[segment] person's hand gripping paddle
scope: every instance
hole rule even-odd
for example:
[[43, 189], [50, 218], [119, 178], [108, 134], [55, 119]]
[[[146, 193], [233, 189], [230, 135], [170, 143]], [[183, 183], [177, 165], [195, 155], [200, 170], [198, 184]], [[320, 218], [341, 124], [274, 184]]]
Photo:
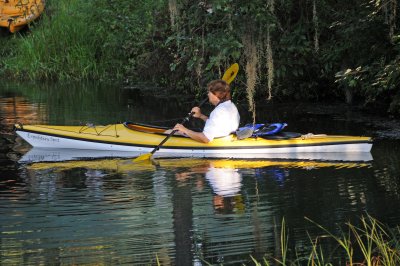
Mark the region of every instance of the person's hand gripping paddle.
[[[132, 161], [134, 162], [138, 162], [147, 160], [151, 160], [153, 155], [156, 151], [160, 149], [160, 148], [170, 137], [175, 134], [177, 130], [172, 130], [160, 143], [159, 145], [158, 145], [149, 153], [144, 154], [139, 156]], [[239, 70], [239, 66], [236, 62], [235, 64], [231, 65], [225, 72], [222, 78], [223, 80], [229, 84], [234, 80]], [[194, 113], [192, 112], [182, 120], [181, 124], [185, 123], [187, 121], [192, 117]], [[205, 98], [199, 105], [200, 108], [208, 99], [209, 98]]]

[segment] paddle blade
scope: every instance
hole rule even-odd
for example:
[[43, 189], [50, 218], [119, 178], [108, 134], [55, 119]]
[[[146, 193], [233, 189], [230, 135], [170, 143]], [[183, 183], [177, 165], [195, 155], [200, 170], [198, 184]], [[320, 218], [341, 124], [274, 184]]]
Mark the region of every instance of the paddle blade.
[[151, 159], [152, 155], [151, 153], [147, 153], [142, 155], [141, 155], [134, 159], [133, 162], [139, 162], [149, 160]]
[[229, 84], [234, 80], [239, 70], [239, 66], [238, 63], [234, 63], [236, 64], [231, 65], [225, 72], [222, 78], [225, 81]]

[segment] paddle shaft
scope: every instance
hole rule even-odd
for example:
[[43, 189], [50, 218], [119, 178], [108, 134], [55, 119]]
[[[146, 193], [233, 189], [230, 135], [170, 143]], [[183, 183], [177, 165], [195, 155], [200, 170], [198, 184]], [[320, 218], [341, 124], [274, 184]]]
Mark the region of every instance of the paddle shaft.
[[[164, 140], [150, 152], [150, 154], [154, 154], [167, 140], [179, 130], [172, 130]], [[194, 112], [191, 112], [182, 120], [181, 124], [182, 124], [190, 120], [190, 119], [194, 114]], [[201, 103], [200, 101], [199, 107], [201, 107], [208, 99], [209, 98], [205, 98]]]

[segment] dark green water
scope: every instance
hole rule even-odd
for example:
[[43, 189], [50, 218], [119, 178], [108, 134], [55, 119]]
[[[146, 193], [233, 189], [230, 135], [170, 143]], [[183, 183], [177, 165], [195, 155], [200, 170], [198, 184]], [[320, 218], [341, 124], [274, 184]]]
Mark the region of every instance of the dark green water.
[[[191, 105], [190, 101], [179, 102], [173, 96], [163, 97], [145, 96], [136, 89], [125, 89], [114, 86], [90, 84], [52, 85], [0, 84], [0, 264], [9, 265], [71, 264], [138, 265], [155, 264], [157, 257], [163, 265], [207, 265], [204, 261], [214, 264], [251, 264], [250, 254], [259, 259], [265, 254], [279, 258], [281, 221], [284, 217], [289, 234], [289, 248], [298, 250], [301, 256], [308, 255], [310, 248], [309, 236], [317, 236], [324, 233], [303, 217], [307, 217], [338, 234], [338, 227], [350, 221], [357, 225], [361, 216], [367, 213], [394, 229], [400, 222], [400, 141], [396, 131], [396, 122], [366, 115], [342, 106], [296, 104], [258, 106], [259, 121], [288, 122], [290, 131], [373, 136], [375, 140], [371, 160], [364, 162], [264, 160], [258, 161], [167, 159], [160, 160], [160, 165], [132, 165], [127, 159], [84, 160], [76, 162], [28, 163], [20, 161], [31, 148], [13, 134], [12, 127], [15, 122], [72, 125], [91, 123], [106, 124], [122, 121], [149, 122], [167, 125], [175, 123], [171, 119], [185, 116]], [[240, 107], [243, 123], [250, 120], [245, 109]], [[331, 252], [336, 247], [332, 245], [326, 248]]]

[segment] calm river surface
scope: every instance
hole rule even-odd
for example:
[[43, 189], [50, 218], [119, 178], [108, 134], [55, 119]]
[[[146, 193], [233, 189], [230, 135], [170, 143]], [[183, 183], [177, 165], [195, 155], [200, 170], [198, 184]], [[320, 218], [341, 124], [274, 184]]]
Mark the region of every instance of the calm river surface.
[[[279, 258], [281, 225], [284, 218], [289, 238], [289, 249], [298, 251], [299, 257], [308, 255], [311, 247], [309, 239], [325, 233], [305, 217], [338, 234], [348, 220], [358, 226], [361, 216], [368, 214], [392, 228], [400, 224], [400, 140], [396, 122], [350, 110], [342, 106], [312, 106], [305, 104], [294, 104], [258, 107], [258, 122], [288, 122], [290, 131], [373, 136], [375, 140], [371, 156], [350, 161], [333, 158], [326, 160], [223, 160], [179, 158], [158, 160], [159, 164], [132, 164], [129, 158], [88, 159], [64, 161], [73, 151], [38, 152], [16, 136], [12, 130], [14, 123], [76, 125], [89, 123], [102, 124], [129, 121], [173, 125], [175, 118], [184, 117], [191, 107], [190, 101], [179, 102], [173, 97], [145, 97], [137, 89], [91, 84], [38, 85], [30, 84], [13, 84], [0, 82], [0, 265], [68, 265], [72, 264], [115, 265], [155, 265], [158, 258], [161, 265], [251, 264], [251, 255], [260, 260], [263, 256]], [[243, 123], [250, 122], [246, 109], [240, 107]], [[331, 245], [326, 248], [334, 250], [336, 246]], [[33, 157], [37, 162], [26, 162]]]

